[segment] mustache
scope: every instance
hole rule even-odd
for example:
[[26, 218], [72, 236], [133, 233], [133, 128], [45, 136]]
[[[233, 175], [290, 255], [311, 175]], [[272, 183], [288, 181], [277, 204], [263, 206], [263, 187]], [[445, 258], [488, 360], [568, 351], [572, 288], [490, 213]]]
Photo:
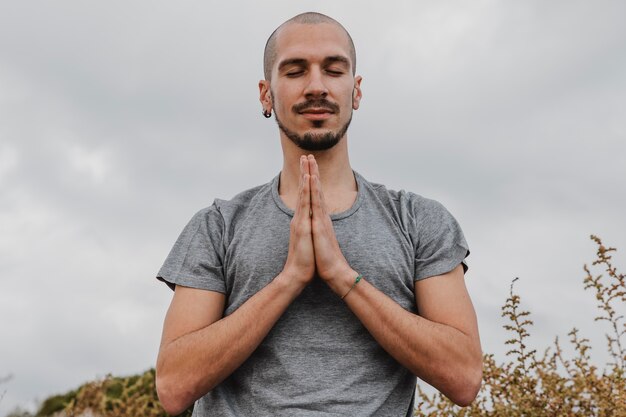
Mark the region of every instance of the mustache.
[[339, 113], [339, 106], [336, 104], [331, 102], [324, 98], [318, 98], [314, 99], [308, 100], [302, 103], [296, 104], [292, 107], [292, 110], [297, 113], [300, 113], [309, 109], [314, 108], [318, 109], [321, 108], [328, 110], [334, 113]]

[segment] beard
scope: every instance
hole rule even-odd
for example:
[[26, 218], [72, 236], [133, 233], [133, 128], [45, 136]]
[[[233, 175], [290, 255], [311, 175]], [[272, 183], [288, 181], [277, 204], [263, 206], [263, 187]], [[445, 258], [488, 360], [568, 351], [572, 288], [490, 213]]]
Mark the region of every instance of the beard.
[[[351, 122], [352, 114], [345, 124], [339, 129], [335, 131], [327, 131], [318, 133], [312, 132], [307, 132], [302, 135], [288, 129], [282, 124], [276, 112], [275, 111], [274, 115], [279, 128], [297, 147], [305, 151], [322, 151], [330, 149], [339, 143], [346, 133]], [[340, 107], [333, 103], [330, 103], [324, 99], [304, 102], [298, 105], [294, 105], [292, 111], [298, 113], [309, 107], [326, 107], [338, 113]], [[313, 128], [319, 129], [323, 127], [324, 121], [320, 120], [312, 121]]]
[[[317, 133], [307, 132], [301, 135], [286, 128], [280, 121], [276, 113], [274, 115], [277, 123], [281, 131], [297, 146], [301, 149], [307, 151], [322, 151], [330, 149], [339, 143], [346, 133], [351, 122], [352, 114], [346, 123], [337, 131], [329, 131]], [[314, 127], [321, 127], [314, 122]]]

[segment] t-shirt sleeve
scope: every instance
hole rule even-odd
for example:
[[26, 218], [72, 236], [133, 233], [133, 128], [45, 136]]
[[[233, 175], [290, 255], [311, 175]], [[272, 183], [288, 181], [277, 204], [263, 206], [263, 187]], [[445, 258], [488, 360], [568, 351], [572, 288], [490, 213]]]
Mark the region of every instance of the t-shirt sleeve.
[[468, 268], [465, 259], [470, 253], [469, 248], [461, 228], [456, 220], [443, 205], [436, 201], [412, 195], [413, 225], [414, 229], [412, 233], [415, 252], [415, 263], [414, 280], [418, 280], [447, 273], [462, 263], [465, 273]]
[[223, 239], [224, 221], [222, 216], [215, 204], [196, 213], [183, 230], [174, 245], [157, 275], [157, 279], [164, 282], [172, 289], [177, 285], [225, 293], [225, 286], [223, 270], [224, 248]]

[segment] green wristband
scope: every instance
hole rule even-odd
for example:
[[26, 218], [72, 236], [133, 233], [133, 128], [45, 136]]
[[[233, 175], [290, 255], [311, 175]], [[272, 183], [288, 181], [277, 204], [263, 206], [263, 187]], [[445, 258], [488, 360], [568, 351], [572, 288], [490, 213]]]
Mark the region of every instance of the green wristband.
[[355, 279], [355, 281], [348, 291], [341, 297], [342, 301], [348, 294], [361, 280], [363, 278], [361, 274], [359, 273]]

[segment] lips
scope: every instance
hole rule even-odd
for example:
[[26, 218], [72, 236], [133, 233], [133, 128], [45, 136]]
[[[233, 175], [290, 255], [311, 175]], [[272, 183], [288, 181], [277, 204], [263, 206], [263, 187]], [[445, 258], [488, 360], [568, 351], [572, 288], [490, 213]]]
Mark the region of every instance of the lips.
[[327, 108], [311, 108], [298, 112], [301, 114], [331, 114], [335, 112], [331, 109]]
[[326, 120], [333, 116], [334, 113], [328, 110], [320, 110], [314, 109], [316, 110], [308, 110], [301, 113], [300, 114], [302, 117], [308, 120], [315, 121], [319, 121]]

